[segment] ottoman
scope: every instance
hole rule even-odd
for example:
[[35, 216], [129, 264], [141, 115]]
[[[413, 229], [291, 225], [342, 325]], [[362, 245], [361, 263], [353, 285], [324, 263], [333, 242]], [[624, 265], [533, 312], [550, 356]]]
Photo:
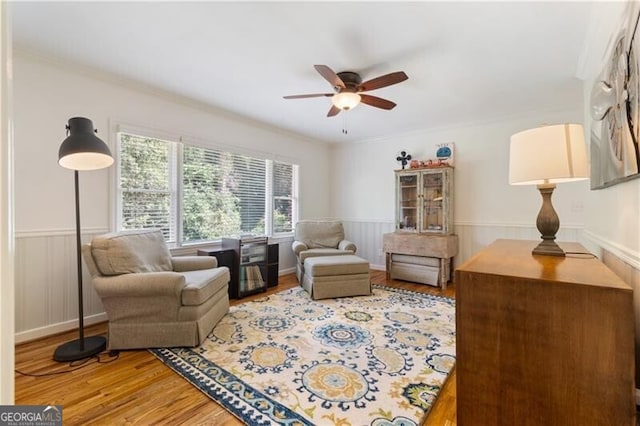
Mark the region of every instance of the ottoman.
[[369, 274], [369, 262], [354, 255], [342, 255], [340, 256], [328, 256], [312, 257], [305, 259], [303, 280], [301, 284], [314, 300], [320, 299], [352, 296], [371, 295], [371, 286]]

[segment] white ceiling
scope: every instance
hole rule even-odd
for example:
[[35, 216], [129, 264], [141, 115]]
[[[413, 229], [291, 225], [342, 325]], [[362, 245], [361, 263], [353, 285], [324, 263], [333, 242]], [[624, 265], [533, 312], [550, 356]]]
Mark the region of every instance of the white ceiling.
[[[575, 76], [586, 33], [592, 3], [584, 2], [263, 2], [17, 2], [12, 4], [14, 39], [16, 48], [98, 69], [310, 137], [332, 142], [374, 139], [422, 129], [489, 120], [530, 111], [576, 107], [583, 85]], [[327, 119], [330, 98], [283, 100], [282, 95], [331, 92], [331, 87], [313, 68], [314, 63], [327, 65], [335, 71], [358, 71], [364, 80], [395, 71], [406, 71], [409, 81], [368, 93], [397, 102], [397, 108], [387, 111], [364, 105]], [[346, 126], [348, 136], [340, 131]]]

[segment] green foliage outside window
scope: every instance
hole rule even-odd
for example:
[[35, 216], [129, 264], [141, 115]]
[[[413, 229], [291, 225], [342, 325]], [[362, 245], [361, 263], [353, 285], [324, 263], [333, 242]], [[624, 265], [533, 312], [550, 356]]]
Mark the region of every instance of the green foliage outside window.
[[[167, 241], [192, 242], [212, 240], [244, 232], [266, 233], [265, 214], [267, 191], [267, 177], [270, 175], [273, 201], [272, 232], [291, 232], [292, 226], [293, 196], [292, 192], [293, 166], [289, 164], [273, 162], [271, 168], [267, 168], [268, 161], [241, 155], [128, 134], [119, 133], [119, 157], [120, 229], [161, 228]], [[181, 239], [177, 234], [177, 218], [180, 211], [182, 220]], [[178, 151], [182, 147], [182, 162], [178, 164]]]

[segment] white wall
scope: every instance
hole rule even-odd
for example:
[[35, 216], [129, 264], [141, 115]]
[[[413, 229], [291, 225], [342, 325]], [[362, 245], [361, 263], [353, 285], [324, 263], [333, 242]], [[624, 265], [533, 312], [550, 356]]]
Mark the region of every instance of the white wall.
[[10, 7], [7, 2], [1, 2], [0, 7], [0, 123], [0, 367], [0, 405], [13, 405], [15, 393], [14, 378], [15, 353], [14, 344], [14, 225], [13, 156], [12, 115], [13, 117], [12, 99], [13, 81]]
[[[213, 109], [204, 110], [179, 99], [136, 90], [128, 86], [97, 78], [98, 74], [78, 73], [77, 68], [63, 67], [27, 56], [17, 51], [15, 64], [16, 168], [16, 228], [17, 232], [73, 228], [73, 173], [57, 165], [57, 154], [60, 144], [65, 137], [65, 125], [70, 117], [83, 116], [92, 119], [100, 137], [113, 148], [115, 136], [110, 125], [118, 121], [159, 130], [178, 135], [186, 135], [204, 142], [271, 154], [272, 157], [289, 159], [301, 165], [300, 192], [312, 192], [315, 197], [305, 197], [301, 206], [301, 215], [310, 210], [324, 215], [328, 214], [328, 145], [265, 127]], [[110, 214], [108, 189], [110, 169], [81, 173], [82, 227], [97, 228], [108, 226]]]
[[[640, 269], [640, 178], [606, 188], [589, 192], [585, 204], [586, 209], [585, 230], [594, 250], [604, 247], [637, 269]], [[611, 38], [621, 26], [629, 5], [625, 2], [603, 2], [595, 5], [587, 41], [584, 48], [582, 65], [580, 70], [585, 79], [584, 90], [584, 119], [587, 124], [585, 131], [590, 133], [590, 93], [597, 75], [601, 72]]]
[[[75, 231], [73, 183], [73, 172], [57, 165], [57, 152], [66, 135], [65, 126], [70, 117], [83, 116], [92, 119], [100, 137], [114, 149], [114, 123], [121, 122], [196, 139], [201, 143], [265, 155], [271, 158], [288, 160], [300, 165], [301, 217], [312, 215], [328, 216], [330, 203], [329, 180], [330, 150], [326, 144], [281, 131], [176, 97], [139, 87], [130, 82], [119, 81], [93, 70], [86, 70], [36, 57], [17, 51], [15, 58], [15, 191], [17, 252], [16, 261], [16, 300], [18, 341], [45, 334], [55, 329], [73, 327], [77, 316], [74, 268], [75, 263], [73, 236]], [[113, 173], [111, 169], [80, 173], [81, 220], [85, 241], [93, 234], [109, 230], [113, 212], [109, 189]], [[86, 307], [86, 314], [100, 320], [101, 306], [88, 283]], [[293, 256], [281, 256], [281, 269], [292, 268], [294, 264]]]
[[[394, 170], [401, 168], [395, 157], [404, 149], [415, 159], [435, 158], [436, 144], [455, 142], [454, 201], [454, 224], [461, 241], [456, 263], [463, 261], [480, 248], [497, 238], [540, 238], [534, 224], [541, 205], [541, 197], [535, 186], [509, 186], [508, 181], [509, 137], [514, 133], [546, 123], [582, 122], [582, 99], [575, 99], [575, 110], [532, 113], [528, 116], [505, 118], [495, 122], [421, 131], [389, 138], [337, 146], [333, 150], [333, 216], [346, 218], [355, 223], [370, 223], [372, 228], [379, 227], [376, 223], [384, 222], [389, 230], [394, 230]], [[559, 185], [553, 194], [553, 203], [560, 217], [561, 227], [558, 240], [576, 241], [584, 224], [584, 206], [589, 184], [585, 181]], [[369, 260], [376, 264], [382, 264], [382, 255], [378, 248], [376, 257]]]

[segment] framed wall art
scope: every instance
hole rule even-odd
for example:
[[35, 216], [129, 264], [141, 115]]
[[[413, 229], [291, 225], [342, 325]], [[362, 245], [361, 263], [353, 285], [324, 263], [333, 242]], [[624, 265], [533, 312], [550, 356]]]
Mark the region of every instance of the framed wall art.
[[640, 131], [640, 36], [638, 29], [638, 21], [640, 14], [639, 2], [630, 2], [625, 11], [622, 25], [613, 36], [601, 71], [594, 83], [590, 97], [591, 123], [590, 145], [591, 155], [591, 189], [601, 189], [628, 180], [640, 177], [640, 147], [639, 143]]

